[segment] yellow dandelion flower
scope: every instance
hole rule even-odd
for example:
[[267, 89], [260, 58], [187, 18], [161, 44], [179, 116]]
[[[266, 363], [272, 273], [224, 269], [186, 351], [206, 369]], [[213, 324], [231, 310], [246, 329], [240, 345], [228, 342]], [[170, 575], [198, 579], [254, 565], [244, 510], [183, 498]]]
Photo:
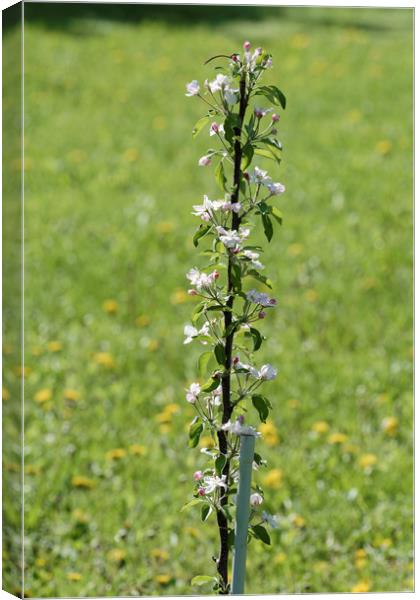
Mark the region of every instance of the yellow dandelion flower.
[[269, 471], [263, 478], [263, 482], [266, 487], [273, 489], [278, 489], [282, 486], [283, 480], [283, 471], [278, 468]]
[[310, 36], [304, 33], [296, 33], [291, 39], [290, 44], [292, 48], [299, 49], [304, 49], [308, 47], [310, 43]]
[[377, 403], [381, 405], [386, 403], [389, 402], [390, 398], [390, 395], [386, 393], [381, 393], [383, 394], [379, 394], [377, 398]]
[[112, 355], [106, 352], [100, 352], [94, 354], [93, 359], [95, 363], [108, 369], [112, 369], [115, 368], [115, 363], [113, 358]]
[[65, 389], [63, 393], [64, 397], [64, 399], [68, 401], [75, 402], [80, 399], [80, 393], [77, 391], [73, 389]]
[[364, 580], [360, 580], [357, 584], [352, 587], [351, 592], [354, 593], [364, 593], [369, 592], [371, 588], [371, 584], [370, 580], [366, 579], [362, 579]]
[[259, 425], [259, 430], [263, 436], [265, 443], [270, 447], [274, 447], [280, 442], [280, 438], [278, 434], [276, 426], [271, 422], [266, 422], [268, 423], [263, 423]]
[[110, 550], [107, 554], [107, 559], [111, 562], [119, 564], [125, 561], [127, 554], [126, 550], [118, 548], [117, 548]]
[[354, 444], [344, 444], [342, 447], [342, 451], [345, 453], [352, 454], [356, 454], [358, 453], [360, 449], [359, 446], [358, 446]]
[[69, 581], [76, 582], [80, 581], [82, 579], [82, 575], [80, 573], [76, 572], [68, 572], [66, 576]]
[[374, 277], [366, 277], [361, 280], [361, 288], [365, 290], [367, 290], [374, 289], [378, 284], [378, 280]]
[[352, 109], [346, 114], [346, 118], [352, 123], [354, 124], [360, 122], [361, 118], [361, 112], [357, 109]]
[[80, 509], [76, 509], [72, 511], [72, 516], [75, 521], [82, 524], [86, 524], [88, 523], [90, 519], [89, 515], [88, 515]]
[[174, 403], [170, 403], [164, 407], [164, 411], [168, 413], [169, 414], [175, 414], [180, 412], [180, 407], [178, 404]]
[[159, 341], [155, 339], [151, 339], [148, 343], [148, 345], [147, 347], [150, 352], [155, 352], [159, 347]]
[[329, 563], [326, 561], [321, 560], [314, 563], [313, 568], [315, 572], [322, 573], [326, 573], [329, 569]]
[[137, 161], [140, 157], [138, 150], [135, 148], [128, 148], [123, 154], [123, 160], [127, 162], [133, 162]]
[[287, 249], [287, 252], [289, 256], [297, 256], [303, 253], [305, 248], [303, 244], [299, 243], [294, 243], [290, 245], [289, 245]]
[[135, 321], [135, 324], [140, 327], [144, 327], [148, 325], [149, 324], [151, 320], [149, 316], [144, 314], [138, 316]]
[[137, 444], [133, 444], [129, 446], [129, 453], [135, 456], [145, 456], [147, 453], [147, 449], [145, 446]]
[[294, 409], [295, 409], [299, 408], [300, 404], [300, 401], [296, 399], [289, 399], [287, 403], [289, 408]]
[[378, 459], [376, 455], [372, 453], [366, 453], [368, 454], [364, 454], [359, 458], [358, 462], [359, 466], [363, 468], [364, 469], [369, 469], [375, 465], [378, 461]]
[[388, 155], [390, 152], [392, 148], [392, 144], [390, 140], [381, 140], [379, 141], [378, 141], [375, 147], [375, 151], [379, 154], [383, 156]]
[[202, 436], [200, 439], [199, 446], [202, 448], [213, 448], [215, 445], [213, 438], [210, 436]]
[[311, 66], [311, 73], [315, 75], [319, 75], [323, 73], [327, 69], [328, 65], [328, 64], [325, 60], [321, 60], [317, 59], [319, 60], [314, 61]]
[[154, 580], [160, 585], [166, 585], [172, 580], [172, 576], [168, 574], [159, 574], [154, 577]]
[[49, 342], [47, 345], [48, 350], [51, 352], [58, 352], [62, 350], [63, 344], [59, 341], [54, 340], [54, 341]]
[[184, 532], [194, 538], [198, 538], [200, 535], [200, 533], [198, 529], [194, 527], [188, 526], [187, 525], [184, 529]]
[[313, 431], [320, 434], [325, 433], [329, 430], [329, 426], [327, 422], [325, 421], [316, 421], [312, 426], [312, 431]]
[[278, 552], [274, 557], [273, 561], [275, 565], [280, 565], [284, 563], [287, 559], [287, 555], [283, 552]]
[[379, 536], [374, 539], [373, 544], [374, 547], [379, 548], [385, 549], [389, 548], [392, 544], [393, 543], [391, 538], [384, 538]]
[[35, 565], [38, 567], [44, 567], [46, 564], [46, 559], [42, 557], [37, 557], [35, 561]]
[[103, 310], [109, 314], [116, 314], [118, 310], [119, 306], [117, 302], [117, 301], [110, 299], [104, 301], [102, 306]]
[[160, 424], [159, 429], [160, 433], [164, 434], [168, 434], [171, 430], [171, 425], [169, 424], [170, 423]]
[[348, 437], [345, 433], [336, 432], [329, 435], [328, 439], [328, 443], [333, 444], [341, 444], [347, 441]]
[[367, 559], [365, 558], [357, 558], [359, 559], [355, 559], [355, 565], [357, 569], [361, 570], [365, 568], [367, 564]]
[[170, 302], [174, 305], [181, 304], [185, 303], [190, 300], [190, 298], [184, 289], [176, 289], [173, 293], [170, 298]]
[[36, 393], [34, 397], [35, 401], [39, 404], [42, 404], [51, 400], [52, 398], [52, 390], [48, 388], [43, 388]]
[[398, 419], [393, 416], [389, 416], [391, 417], [386, 417], [382, 422], [382, 428], [386, 434], [392, 437], [396, 435], [398, 427]]
[[155, 548], [150, 551], [150, 556], [154, 559], [159, 560], [157, 561], [163, 562], [167, 561], [169, 558], [169, 553], [166, 549]]
[[106, 452], [105, 456], [107, 460], [118, 460], [125, 457], [127, 455], [127, 451], [125, 449], [121, 448], [116, 448], [110, 450]]
[[156, 229], [158, 233], [166, 234], [171, 233], [174, 229], [174, 223], [169, 221], [161, 221], [163, 222], [159, 222], [156, 226]]
[[165, 129], [167, 125], [167, 121], [166, 121], [165, 117], [159, 115], [153, 118], [152, 124], [153, 128], [158, 131], [161, 131]]
[[32, 368], [28, 366], [27, 366], [18, 365], [13, 368], [14, 373], [17, 377], [21, 377], [26, 378], [32, 373]]
[[170, 423], [172, 420], [172, 414], [164, 410], [164, 411], [155, 415], [155, 420], [159, 423]]
[[31, 348], [31, 354], [36, 357], [41, 355], [42, 353], [42, 348], [39, 346], [35, 346]]
[[294, 525], [299, 528], [303, 528], [305, 525], [305, 520], [302, 516], [298, 514], [295, 514], [291, 516], [291, 521], [293, 524]]
[[77, 488], [84, 489], [93, 489], [96, 485], [94, 481], [91, 479], [87, 477], [83, 476], [74, 476], [71, 482], [72, 486]]
[[9, 400], [10, 399], [10, 395], [9, 391], [5, 388], [3, 386], [2, 391], [2, 400], [5, 401]]
[[305, 291], [304, 296], [304, 297], [308, 302], [313, 303], [317, 301], [319, 297], [319, 295], [317, 291], [313, 289], [309, 289]]
[[39, 466], [28, 464], [27, 466], [26, 464], [24, 470], [26, 474], [31, 475], [37, 475], [41, 472], [41, 468]]

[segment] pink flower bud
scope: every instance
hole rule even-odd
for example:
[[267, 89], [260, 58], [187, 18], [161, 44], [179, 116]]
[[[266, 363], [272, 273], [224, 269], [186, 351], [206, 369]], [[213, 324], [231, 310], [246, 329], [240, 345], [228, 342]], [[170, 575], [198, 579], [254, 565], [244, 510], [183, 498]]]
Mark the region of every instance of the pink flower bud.
[[214, 270], [211, 274], [211, 276], [213, 279], [214, 280], [218, 279], [220, 275], [218, 271], [216, 270]]
[[245, 416], [243, 415], [239, 415], [237, 419], [238, 422], [242, 425], [244, 424], [245, 420]]
[[205, 489], [201, 487], [199, 488], [198, 489], [198, 495], [201, 496], [205, 496]]
[[198, 292], [194, 289], [189, 289], [187, 293], [189, 294], [187, 295], [194, 296], [198, 295]]
[[260, 311], [258, 314], [258, 318], [260, 319], [264, 319], [266, 315], [267, 314], [263, 311]]
[[219, 131], [219, 127], [217, 123], [215, 122], [214, 121], [211, 125], [211, 130], [215, 132], [216, 133], [220, 132]]
[[273, 298], [272, 297], [269, 301], [270, 306], [271, 305], [275, 305], [277, 304], [277, 300]]
[[259, 119], [263, 117], [265, 112], [258, 108], [255, 108], [254, 113], [256, 117], [257, 118]]
[[237, 54], [233, 54], [232, 53], [231, 58], [233, 61], [234, 62], [239, 62], [239, 55]]
[[249, 181], [250, 180], [250, 176], [248, 172], [243, 172], [243, 176], [246, 181]]
[[245, 41], [243, 45], [243, 49], [248, 52], [249, 51], [251, 47], [251, 43], [249, 41]]
[[193, 477], [195, 481], [200, 481], [198, 480], [202, 479], [203, 475], [202, 471], [196, 471], [193, 476]]
[[278, 114], [274, 113], [273, 114], [271, 118], [272, 121], [274, 122], [278, 122], [280, 120], [280, 116]]
[[239, 361], [239, 359], [240, 361], [239, 356], [235, 356], [232, 361], [235, 366]]
[[200, 166], [206, 166], [210, 165], [211, 161], [211, 160], [206, 154], [199, 159], [198, 164]]

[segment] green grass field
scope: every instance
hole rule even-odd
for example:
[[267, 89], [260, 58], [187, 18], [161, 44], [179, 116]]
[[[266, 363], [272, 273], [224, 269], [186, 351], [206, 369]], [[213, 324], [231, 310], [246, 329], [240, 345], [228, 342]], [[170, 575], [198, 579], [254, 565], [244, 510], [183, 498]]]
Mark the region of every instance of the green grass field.
[[[272, 546], [250, 545], [246, 592], [278, 593], [412, 590], [412, 12], [408, 10], [327, 9], [288, 9], [247, 20], [247, 12], [221, 20], [146, 19], [134, 22], [93, 18], [51, 23], [36, 18], [34, 6], [25, 27], [25, 366], [25, 522], [26, 596], [177, 595], [208, 592], [190, 587], [191, 577], [215, 572], [211, 557], [217, 550], [217, 531], [213, 520], [201, 525], [198, 512], [179, 513], [181, 506], [190, 498], [193, 474], [205, 457], [187, 447], [186, 427], [193, 415], [183, 396], [186, 383], [196, 378], [195, 349], [181, 345], [193, 303], [186, 293], [185, 271], [206, 261], [190, 243], [196, 222], [190, 208], [206, 193], [213, 198], [217, 189], [212, 172], [195, 166], [209, 144], [205, 132], [192, 142], [191, 130], [203, 107], [185, 96], [185, 82], [212, 76], [213, 71], [202, 62], [215, 53], [237, 51], [245, 38], [272, 51], [274, 63], [267, 80], [283, 89], [289, 102], [279, 126], [285, 161], [273, 171], [288, 191], [279, 201], [285, 222], [264, 257], [279, 305], [261, 327], [268, 338], [260, 357], [279, 367], [279, 376], [266, 390], [275, 407], [265, 440], [257, 442], [270, 464], [256, 475], [266, 488], [266, 509], [280, 516], [281, 528], [272, 533]], [[17, 366], [4, 372], [4, 413], [11, 411]], [[17, 580], [14, 550], [6, 547], [4, 558], [5, 581]], [[16, 470], [15, 463], [5, 463], [4, 470]]]

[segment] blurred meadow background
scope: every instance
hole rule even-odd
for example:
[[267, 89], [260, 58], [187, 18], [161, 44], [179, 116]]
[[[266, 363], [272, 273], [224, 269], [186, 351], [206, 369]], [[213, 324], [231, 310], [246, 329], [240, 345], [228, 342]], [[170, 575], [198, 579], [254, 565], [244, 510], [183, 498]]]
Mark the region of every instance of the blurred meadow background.
[[[217, 552], [217, 532], [213, 520], [201, 525], [198, 512], [179, 513], [191, 493], [193, 471], [201, 467], [201, 453], [188, 449], [186, 428], [193, 415], [184, 393], [187, 382], [197, 379], [196, 351], [181, 344], [194, 300], [187, 296], [186, 270], [206, 263], [190, 242], [196, 223], [190, 205], [218, 194], [212, 171], [197, 168], [197, 160], [210, 145], [205, 131], [192, 142], [191, 129], [204, 110], [199, 102], [185, 97], [185, 82], [213, 76], [213, 68], [202, 64], [210, 55], [238, 51], [245, 38], [272, 51], [274, 66], [265, 80], [282, 88], [289, 103], [278, 125], [285, 156], [280, 168], [263, 163], [288, 190], [278, 201], [285, 222], [264, 256], [279, 305], [261, 326], [268, 338], [260, 358], [278, 366], [279, 376], [266, 390], [275, 407], [260, 444], [269, 464], [254, 476], [266, 489], [266, 509], [280, 517], [280, 528], [272, 533], [272, 546], [250, 545], [246, 592], [253, 593], [400, 591], [413, 589], [412, 528], [412, 11], [386, 9], [49, 5], [25, 3], [25, 596], [115, 596], [208, 593], [190, 586], [192, 576], [212, 573], [211, 555]], [[13, 389], [19, 372], [16, 365], [3, 373], [4, 415], [13, 413]], [[17, 583], [17, 555], [7, 543], [4, 554], [5, 579]], [[10, 30], [4, 44], [13, 44], [18, 31]], [[15, 462], [5, 462], [5, 472], [17, 470]]]

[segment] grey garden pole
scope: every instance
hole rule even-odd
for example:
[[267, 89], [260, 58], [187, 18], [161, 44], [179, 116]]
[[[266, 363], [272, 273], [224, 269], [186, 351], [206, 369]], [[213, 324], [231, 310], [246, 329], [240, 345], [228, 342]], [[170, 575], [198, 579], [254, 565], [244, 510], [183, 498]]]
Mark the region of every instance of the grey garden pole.
[[235, 542], [234, 547], [233, 565], [232, 594], [243, 594], [245, 578], [248, 527], [250, 512], [250, 500], [252, 469], [254, 455], [255, 439], [254, 435], [241, 434], [240, 445], [239, 470], [239, 481], [236, 508]]

